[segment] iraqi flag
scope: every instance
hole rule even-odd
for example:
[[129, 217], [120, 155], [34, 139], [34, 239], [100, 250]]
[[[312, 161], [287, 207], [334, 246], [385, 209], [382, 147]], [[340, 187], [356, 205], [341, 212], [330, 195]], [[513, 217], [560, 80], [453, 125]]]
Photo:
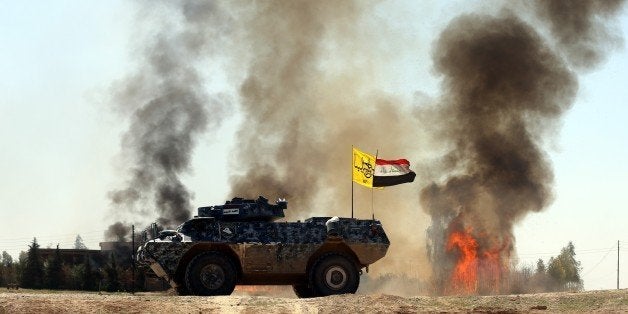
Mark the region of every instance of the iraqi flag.
[[384, 187], [413, 182], [416, 175], [410, 168], [410, 164], [408, 160], [405, 159], [391, 160], [376, 159], [376, 163], [372, 185], [374, 187]]

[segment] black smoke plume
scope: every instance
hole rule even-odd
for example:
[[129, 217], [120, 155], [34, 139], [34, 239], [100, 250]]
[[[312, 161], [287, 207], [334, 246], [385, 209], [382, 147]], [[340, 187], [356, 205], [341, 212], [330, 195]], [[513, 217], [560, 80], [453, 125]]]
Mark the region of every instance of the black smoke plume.
[[[542, 147], [544, 139], [554, 133], [563, 114], [571, 107], [578, 88], [576, 77], [569, 64], [585, 68], [600, 61], [605, 51], [598, 43], [600, 20], [592, 23], [590, 18], [601, 13], [608, 15], [618, 6], [615, 2], [539, 1], [540, 7], [550, 7], [545, 11], [558, 45], [544, 39], [537, 30], [511, 13], [506, 12], [500, 16], [466, 15], [455, 18], [441, 34], [435, 45], [433, 55], [436, 71], [442, 75], [444, 88], [441, 103], [436, 111], [439, 123], [435, 126], [437, 139], [450, 147], [439, 168], [443, 170], [440, 179], [423, 189], [420, 194], [422, 208], [431, 216], [432, 223], [428, 230], [428, 252], [432, 265], [433, 282], [437, 293], [456, 293], [456, 278], [454, 267], [463, 257], [462, 249], [452, 249], [452, 234], [458, 232], [469, 233], [477, 242], [474, 269], [477, 273], [477, 282], [466, 286], [466, 293], [486, 293], [503, 291], [503, 280], [499, 276], [506, 273], [514, 247], [513, 225], [528, 213], [542, 211], [552, 202], [553, 173], [550, 162]], [[497, 263], [496, 270], [490, 271], [492, 278], [482, 277], [481, 269], [488, 263]], [[556, 52], [554, 45], [564, 49]]]
[[609, 49], [615, 48], [623, 44], [622, 36], [616, 32], [615, 17], [624, 4], [625, 0], [598, 0], [546, 1], [538, 0], [534, 2], [536, 12], [542, 20], [548, 24], [552, 35], [556, 38], [560, 49], [564, 52], [571, 64], [579, 69], [590, 70], [604, 60]]
[[129, 236], [131, 231], [131, 227], [127, 224], [120, 222], [116, 222], [108, 227], [108, 228], [105, 232], [105, 241], [114, 241], [123, 242], [127, 241], [127, 236]]
[[[212, 2], [189, 1], [180, 3], [155, 2], [140, 8], [140, 20], [147, 35], [144, 41], [140, 41], [137, 71], [117, 85], [114, 102], [116, 107], [129, 122], [129, 126], [121, 141], [122, 156], [130, 166], [126, 169], [128, 177], [124, 186], [108, 193], [117, 215], [144, 222], [154, 220], [156, 215], [159, 223], [168, 226], [179, 224], [190, 217], [192, 193], [181, 180], [181, 175], [191, 170], [191, 157], [199, 136], [210, 127], [215, 128], [224, 116], [225, 103], [218, 97], [208, 95], [201, 65], [215, 51], [226, 21], [218, 6]], [[147, 216], [143, 220], [140, 215]]]

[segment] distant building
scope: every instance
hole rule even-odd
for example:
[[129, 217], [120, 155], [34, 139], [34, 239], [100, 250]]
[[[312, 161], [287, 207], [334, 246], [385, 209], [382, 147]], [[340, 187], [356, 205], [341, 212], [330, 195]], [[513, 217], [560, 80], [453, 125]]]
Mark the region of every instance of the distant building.
[[115, 254], [118, 265], [122, 267], [130, 267], [132, 264], [133, 253], [132, 242], [100, 242], [99, 244], [101, 251], [109, 257], [112, 252]]
[[100, 242], [99, 244], [101, 251], [113, 251], [128, 250], [130, 253], [132, 250], [132, 242], [120, 242], [117, 241], [113, 242]]
[[[78, 249], [59, 249], [62, 260], [65, 265], [79, 265], [85, 263], [85, 258], [87, 255], [90, 259], [92, 269], [96, 269], [105, 265], [107, 261], [108, 255], [104, 252], [100, 250]], [[54, 256], [56, 249], [43, 248], [42, 250], [40, 247], [40, 255], [44, 261], [48, 260]]]

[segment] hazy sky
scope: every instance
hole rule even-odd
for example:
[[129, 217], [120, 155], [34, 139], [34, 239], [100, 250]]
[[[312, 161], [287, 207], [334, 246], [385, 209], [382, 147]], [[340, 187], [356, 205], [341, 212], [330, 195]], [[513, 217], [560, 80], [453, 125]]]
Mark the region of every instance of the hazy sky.
[[[16, 258], [19, 251], [25, 250], [34, 236], [43, 247], [59, 243], [63, 249], [71, 247], [78, 233], [90, 248], [97, 249], [105, 229], [113, 221], [106, 193], [119, 185], [124, 175], [119, 169], [120, 138], [127, 126], [127, 121], [110, 108], [112, 85], [130, 73], [135, 64], [138, 11], [129, 1], [0, 1], [0, 227], [0, 251], [6, 250]], [[628, 288], [628, 165], [628, 107], [624, 104], [628, 96], [628, 50], [623, 46], [609, 53], [606, 61], [592, 72], [579, 73], [580, 87], [575, 104], [565, 116], [558, 135], [545, 144], [555, 172], [555, 201], [546, 211], [528, 216], [516, 226], [517, 252], [522, 262], [532, 265], [539, 258], [547, 259], [558, 254], [568, 241], [574, 241], [578, 258], [582, 263], [586, 289], [614, 288], [616, 284], [617, 240], [622, 241], [621, 287]], [[439, 81], [432, 70], [431, 43], [452, 17], [464, 12], [494, 13], [499, 2], [480, 2], [472, 8], [466, 8], [467, 1], [440, 2], [391, 1], [380, 4], [373, 14], [388, 24], [391, 44], [402, 50], [383, 76], [381, 89], [411, 102], [416, 92], [435, 97], [439, 95]], [[232, 138], [240, 120], [236, 112], [220, 129], [218, 142], [200, 138], [193, 159], [193, 172], [184, 176], [183, 181], [194, 194], [194, 206], [220, 203], [233, 196], [227, 195], [228, 160], [232, 147]], [[628, 13], [622, 12], [618, 31], [628, 35]], [[218, 89], [229, 84], [220, 80], [211, 88]]]

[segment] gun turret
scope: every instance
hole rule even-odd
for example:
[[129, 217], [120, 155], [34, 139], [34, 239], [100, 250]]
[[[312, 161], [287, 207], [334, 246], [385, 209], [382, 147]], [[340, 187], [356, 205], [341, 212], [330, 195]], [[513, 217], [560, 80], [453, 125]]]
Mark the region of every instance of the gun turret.
[[287, 201], [280, 199], [274, 204], [270, 204], [266, 198], [260, 196], [255, 200], [236, 197], [230, 201], [226, 201], [224, 205], [217, 205], [198, 208], [198, 217], [211, 217], [221, 221], [264, 221], [269, 222], [284, 217], [283, 210], [287, 208]]

